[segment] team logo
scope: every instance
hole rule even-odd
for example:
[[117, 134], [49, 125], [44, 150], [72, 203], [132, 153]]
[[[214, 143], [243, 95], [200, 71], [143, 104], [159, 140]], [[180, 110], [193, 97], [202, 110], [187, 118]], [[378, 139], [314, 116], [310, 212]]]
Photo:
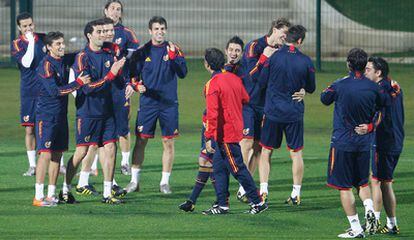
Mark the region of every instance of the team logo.
[[145, 62], [151, 62], [151, 58], [149, 57], [148, 56], [145, 60]]
[[45, 146], [46, 148], [50, 148], [51, 144], [51, 141], [47, 141], [49, 142], [45, 142]]
[[89, 142], [90, 140], [90, 135], [89, 135], [85, 137], [84, 140], [85, 142]]
[[27, 115], [23, 117], [23, 121], [25, 122], [28, 122], [30, 119], [30, 117], [31, 116]]
[[245, 128], [247, 129], [243, 129], [243, 135], [247, 136], [249, 134], [250, 130], [249, 128]]
[[106, 61], [104, 65], [105, 65], [106, 68], [109, 68], [110, 66], [110, 61], [108, 61], [110, 60]]
[[178, 135], [179, 133], [178, 129], [175, 129], [174, 134], [174, 135]]
[[57, 73], [57, 77], [60, 77], [60, 75], [61, 74]]
[[169, 59], [169, 58], [168, 54], [164, 56], [163, 59], [164, 61], [168, 61]]
[[129, 107], [130, 106], [129, 101], [126, 101], [124, 105], [124, 107]]
[[143, 130], [143, 126], [138, 126], [137, 128], [138, 132], [142, 132]]
[[115, 40], [115, 43], [118, 45], [120, 45], [122, 41], [122, 38], [119, 38]]
[[46, 46], [43, 46], [42, 50], [45, 54], [47, 51]]

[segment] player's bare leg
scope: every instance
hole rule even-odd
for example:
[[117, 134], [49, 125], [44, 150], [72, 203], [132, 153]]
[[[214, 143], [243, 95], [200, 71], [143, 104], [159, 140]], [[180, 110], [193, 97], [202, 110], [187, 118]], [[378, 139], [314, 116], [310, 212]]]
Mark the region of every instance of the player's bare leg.
[[258, 141], [254, 141], [253, 147], [253, 151], [248, 164], [248, 169], [252, 176], [253, 176], [258, 166], [258, 163], [261, 157], [261, 152], [262, 148], [259, 143]]
[[292, 160], [292, 172], [293, 184], [292, 191], [290, 196], [286, 201], [285, 203], [295, 205], [300, 205], [300, 194], [301, 188], [304, 172], [304, 164], [302, 154], [302, 150], [296, 151], [290, 150], [290, 156]]
[[[240, 143], [242, 154], [244, 164], [246, 165], [252, 177], [258, 165], [258, 161], [260, 160], [261, 151], [261, 147], [258, 142], [259, 141], [255, 141], [252, 139], [245, 138], [240, 141]], [[249, 202], [244, 189], [240, 184], [237, 194], [237, 199], [242, 202], [246, 203]]]
[[78, 183], [76, 187], [76, 190], [78, 194], [87, 195], [97, 195], [97, 192], [93, 186], [89, 185], [89, 177], [91, 173], [91, 167], [93, 163], [98, 147], [97, 145], [92, 145], [94, 146], [89, 146], [87, 153], [81, 162], [81, 170], [79, 174], [79, 179]]
[[171, 192], [169, 185], [169, 178], [172, 170], [174, 159], [174, 139], [170, 139], [164, 138], [162, 140], [163, 145], [162, 166], [162, 177], [160, 183], [160, 191], [165, 194], [170, 194]]
[[122, 157], [121, 164], [121, 173], [125, 175], [130, 175], [131, 173], [130, 164], [129, 166], [130, 150], [130, 133], [127, 134], [127, 135], [119, 137], [119, 141], [121, 152]]
[[44, 191], [44, 184], [47, 168], [48, 170], [49, 163], [52, 157], [51, 156], [51, 152], [41, 152], [39, 156], [38, 163], [36, 167], [36, 173], [37, 171], [36, 177], [35, 192], [35, 196], [33, 200], [33, 206], [41, 207], [45, 207], [56, 206], [56, 203], [52, 202], [49, 202], [45, 200]]
[[136, 139], [135, 145], [133, 151], [132, 161], [131, 172], [131, 179], [130, 183], [126, 186], [125, 190], [128, 192], [139, 191], [139, 186], [140, 172], [144, 161], [145, 153], [145, 149], [148, 142], [148, 139], [137, 136]]
[[52, 152], [51, 159], [48, 172], [49, 178], [48, 188], [47, 199], [49, 202], [53, 202], [57, 203], [59, 201], [58, 200], [56, 196], [56, 185], [60, 170], [60, 165], [61, 159], [63, 154], [60, 152]]
[[387, 217], [387, 225], [386, 225], [388, 229], [396, 230], [399, 232], [396, 216], [396, 208], [397, 202], [396, 204], [396, 199], [392, 186], [392, 182], [387, 182], [383, 181], [385, 182], [381, 182], [381, 188], [383, 195], [383, 201], [384, 207]]
[[359, 189], [359, 196], [362, 201], [365, 209], [365, 214], [366, 228], [365, 230], [371, 234], [375, 233], [377, 230], [378, 226], [377, 222], [375, 218], [374, 209], [374, 204], [372, 200], [372, 197], [370, 188], [368, 185], [361, 187]]
[[67, 167], [67, 173], [66, 173], [64, 182], [62, 190], [63, 194], [67, 194], [70, 190], [71, 186], [71, 182], [76, 173], [78, 165], [83, 159], [86, 155], [88, 151], [89, 146], [77, 146], [74, 155], [68, 160]]
[[34, 127], [32, 126], [26, 126], [25, 129], [25, 143], [29, 164], [29, 169], [22, 175], [25, 176], [33, 176], [35, 175], [36, 163], [36, 156], [35, 145], [36, 147], [35, 134]]
[[249, 138], [244, 138], [240, 141], [241, 153], [242, 151], [243, 162], [244, 162], [246, 166], [248, 166], [250, 161], [251, 155], [251, 151], [253, 148], [253, 144], [254, 140]]
[[[355, 202], [355, 198], [351, 188], [350, 190], [340, 190], [340, 197], [342, 206], [350, 224], [352, 234], [364, 236], [363, 231], [356, 209]], [[350, 233], [346, 231], [346, 233], [338, 235], [338, 237], [344, 237]]]
[[259, 170], [260, 184], [260, 194], [265, 201], [268, 194], [268, 182], [270, 171], [270, 160], [272, 152], [272, 150], [264, 148], [262, 148], [261, 155], [258, 165]]
[[102, 167], [104, 180], [104, 190], [103, 195], [104, 199], [107, 198], [111, 197], [112, 183], [114, 174], [114, 170], [116, 153], [116, 143], [111, 143], [105, 144], [103, 148], [104, 150], [104, 159]]
[[372, 199], [373, 200], [375, 215], [377, 220], [379, 220], [380, 216], [380, 213], [382, 209], [383, 201], [381, 187], [381, 182], [375, 179], [371, 178]]

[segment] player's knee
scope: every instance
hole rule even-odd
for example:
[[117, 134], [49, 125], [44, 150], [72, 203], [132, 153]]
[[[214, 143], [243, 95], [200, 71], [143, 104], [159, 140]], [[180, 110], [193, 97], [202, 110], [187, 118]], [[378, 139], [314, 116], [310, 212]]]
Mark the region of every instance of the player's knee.
[[164, 138], [163, 140], [162, 138], [162, 142], [163, 144], [164, 150], [169, 151], [173, 151], [174, 149], [174, 139], [168, 139]]
[[26, 135], [30, 136], [34, 136], [35, 132], [34, 131], [34, 127], [30, 126], [26, 126], [28, 127], [25, 127], [25, 131]]
[[116, 149], [116, 144], [112, 142], [110, 143], [108, 143], [104, 145], [104, 150], [105, 148], [106, 153], [110, 154], [114, 154]]
[[135, 146], [138, 148], [145, 148], [146, 145], [148, 141], [148, 139], [139, 137], [140, 136], [137, 136]]

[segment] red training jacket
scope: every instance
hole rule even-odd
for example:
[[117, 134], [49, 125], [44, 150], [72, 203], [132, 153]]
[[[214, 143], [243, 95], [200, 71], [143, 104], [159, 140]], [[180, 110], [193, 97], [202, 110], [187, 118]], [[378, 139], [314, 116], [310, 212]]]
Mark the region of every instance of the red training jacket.
[[249, 101], [249, 96], [246, 91], [240, 78], [234, 74], [223, 70], [220, 72], [214, 72], [211, 79], [205, 85], [207, 112], [205, 137], [208, 139], [213, 138], [216, 142], [223, 143], [238, 143], [243, 138], [243, 127], [242, 108], [243, 104], [247, 104]]

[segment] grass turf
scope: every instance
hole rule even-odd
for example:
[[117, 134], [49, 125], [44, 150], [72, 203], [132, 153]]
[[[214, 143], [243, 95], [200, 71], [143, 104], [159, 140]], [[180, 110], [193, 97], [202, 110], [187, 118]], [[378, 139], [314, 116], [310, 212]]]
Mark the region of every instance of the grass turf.
[[[230, 193], [231, 214], [224, 216], [202, 216], [200, 211], [208, 208], [215, 198], [211, 183], [206, 186], [197, 203], [195, 213], [189, 214], [178, 211], [177, 206], [187, 198], [192, 188], [198, 166], [197, 161], [199, 150], [201, 115], [204, 105], [202, 94], [203, 83], [209, 78], [200, 61], [192, 60], [189, 64], [189, 73], [186, 79], [179, 81], [180, 121], [181, 136], [176, 140], [176, 157], [171, 182], [173, 193], [170, 197], [158, 194], [161, 166], [162, 146], [158, 131], [156, 139], [150, 141], [147, 147], [145, 165], [142, 172], [141, 183], [141, 192], [127, 195], [125, 204], [118, 206], [109, 206], [100, 203], [100, 198], [76, 197], [82, 202], [77, 205], [62, 205], [51, 209], [37, 208], [30, 205], [34, 194], [34, 178], [21, 176], [27, 167], [27, 159], [24, 146], [24, 130], [19, 126], [19, 79], [18, 71], [14, 69], [0, 69], [0, 88], [3, 101], [0, 105], [0, 157], [1, 161], [0, 176], [0, 238], [8, 239], [87, 238], [116, 238], [120, 239], [139, 238], [194, 239], [225, 238], [230, 239], [247, 238], [333, 239], [348, 227], [348, 222], [341, 208], [338, 192], [325, 186], [328, 151], [329, 147], [333, 107], [325, 107], [319, 101], [319, 94], [330, 82], [346, 74], [346, 69], [337, 67], [345, 64], [324, 63], [324, 73], [317, 73], [317, 91], [312, 95], [306, 95], [305, 132], [305, 147], [304, 151], [305, 175], [302, 191], [302, 205], [298, 207], [290, 207], [283, 204], [291, 190], [291, 162], [284, 146], [273, 154], [271, 178], [269, 183], [270, 197], [270, 208], [261, 215], [252, 216], [241, 213], [249, 207], [234, 199], [238, 185], [232, 179]], [[397, 212], [402, 238], [410, 239], [414, 238], [414, 230], [412, 226], [414, 211], [413, 169], [414, 125], [414, 99], [412, 95], [414, 88], [411, 77], [414, 73], [412, 66], [406, 65], [391, 65], [391, 73], [394, 79], [399, 81], [405, 93], [406, 133], [405, 147], [395, 174], [395, 190], [398, 202]], [[74, 105], [71, 99], [69, 118], [71, 135], [69, 152], [64, 154], [67, 159], [74, 151]], [[116, 179], [120, 185], [125, 186], [130, 178], [119, 174], [119, 166], [120, 154], [118, 154], [118, 168], [116, 172]], [[102, 173], [97, 177], [91, 177], [90, 181], [95, 184], [98, 190], [102, 192]], [[134, 96], [133, 101], [131, 127], [135, 121], [138, 97]], [[363, 211], [361, 202], [357, 200], [360, 217]], [[387, 236], [374, 236], [375, 239], [387, 239]], [[61, 188], [62, 176], [57, 187]], [[381, 221], [385, 222], [384, 212]], [[256, 172], [255, 179], [259, 179]]]

